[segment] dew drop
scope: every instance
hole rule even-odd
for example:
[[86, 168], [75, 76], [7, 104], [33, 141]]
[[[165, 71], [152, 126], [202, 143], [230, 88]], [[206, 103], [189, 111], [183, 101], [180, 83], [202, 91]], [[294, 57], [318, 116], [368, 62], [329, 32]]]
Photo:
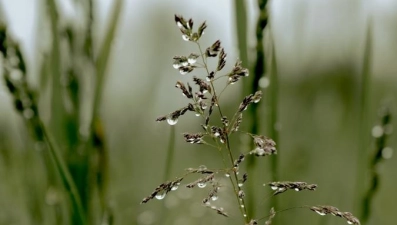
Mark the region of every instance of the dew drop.
[[245, 214], [242, 216], [247, 217], [247, 215]]
[[349, 224], [354, 224], [352, 222], [348, 221], [346, 222]]
[[384, 132], [383, 128], [381, 127], [383, 126], [376, 125], [378, 126], [374, 126], [372, 130], [372, 136], [376, 138], [378, 138], [382, 136]]
[[277, 190], [279, 188], [275, 186], [271, 186], [272, 191], [273, 190]]
[[200, 165], [198, 168], [200, 171], [207, 170], [207, 167], [204, 165]]
[[218, 196], [217, 195], [213, 195], [211, 198], [212, 201], [214, 201], [218, 200]]
[[301, 190], [298, 188], [293, 189], [298, 192], [299, 191]]
[[319, 211], [314, 211], [317, 213], [322, 216], [327, 215], [323, 212]]
[[188, 58], [188, 62], [191, 64], [192, 64], [196, 63], [197, 59], [193, 58]]
[[228, 173], [225, 174], [226, 177], [230, 177], [230, 174]]
[[165, 198], [166, 194], [166, 192], [160, 192], [162, 193], [158, 193], [155, 197], [156, 199], [161, 200]]
[[180, 28], [184, 27], [183, 26], [181, 22], [177, 22], [177, 26]]
[[259, 86], [262, 88], [267, 88], [269, 86], [270, 82], [269, 78], [266, 76], [267, 77], [262, 77], [259, 81]]
[[242, 183], [238, 183], [238, 186], [241, 187], [245, 184]]
[[178, 64], [174, 63], [176, 64], [173, 64], [173, 66], [176, 70], [177, 69], [182, 65]]
[[179, 119], [175, 118], [176, 119], [169, 117], [167, 119], [168, 124], [170, 125], [174, 125], [179, 121], [177, 120]]
[[184, 75], [188, 73], [186, 70], [180, 69], [179, 70], [181, 75]]
[[23, 111], [23, 116], [27, 119], [31, 119], [34, 115], [34, 111], [30, 108], [25, 109]]
[[201, 115], [200, 113], [196, 113], [195, 116], [197, 116], [197, 117]]
[[186, 41], [189, 41], [189, 36], [184, 34], [183, 36], [182, 34], [182, 39]]
[[189, 64], [189, 63], [185, 61], [180, 64], [183, 66], [188, 66]]
[[392, 157], [393, 153], [393, 149], [390, 147], [386, 147], [382, 149], [382, 157], [385, 159], [390, 159]]
[[257, 103], [262, 99], [258, 98], [260, 99], [256, 99], [255, 98], [254, 103]]
[[239, 206], [242, 208], [244, 208], [244, 205], [242, 204]]
[[205, 188], [207, 184], [204, 182], [200, 182], [196, 184], [198, 185], [197, 186], [200, 188]]
[[171, 191], [174, 191], [178, 189], [180, 184], [181, 183], [178, 183], [174, 185], [171, 189]]

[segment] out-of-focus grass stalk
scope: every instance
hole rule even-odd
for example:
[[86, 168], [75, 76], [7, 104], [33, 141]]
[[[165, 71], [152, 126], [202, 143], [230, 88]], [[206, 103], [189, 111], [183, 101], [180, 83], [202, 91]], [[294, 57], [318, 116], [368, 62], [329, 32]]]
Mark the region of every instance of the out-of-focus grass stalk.
[[77, 188], [62, 156], [60, 149], [51, 134], [50, 134], [42, 123], [39, 124], [43, 132], [44, 137], [50, 153], [53, 159], [54, 159], [55, 165], [60, 174], [63, 183], [65, 188], [69, 194], [71, 199], [74, 210], [79, 219], [78, 224], [82, 224], [82, 225], [86, 224], [86, 219], [83, 207], [82, 206], [81, 199], [78, 192]]
[[[248, 57], [247, 36], [247, 15], [245, 1], [237, 0], [235, 0], [235, 13], [236, 19], [235, 17], [237, 35], [238, 45], [239, 55], [240, 59], [242, 62], [243, 67], [248, 68]], [[243, 87], [247, 87], [247, 81], [243, 80], [244, 84]], [[243, 92], [242, 97], [245, 97], [245, 94]]]
[[[250, 82], [249, 92], [254, 93], [259, 90], [259, 81], [265, 74], [266, 70], [265, 51], [263, 42], [264, 40], [264, 30], [267, 25], [267, 9], [266, 11], [267, 0], [258, 0], [259, 15], [256, 26], [256, 41], [257, 39], [256, 48], [256, 61], [254, 67], [254, 72], [253, 77]], [[258, 113], [258, 106], [259, 105], [255, 104], [250, 107], [248, 112], [248, 116], [251, 122], [249, 129], [251, 133], [255, 134], [259, 132], [260, 119]], [[252, 193], [246, 197], [248, 197], [248, 204], [249, 212], [253, 214], [248, 216], [251, 218], [255, 217], [254, 216], [255, 210], [252, 210], [256, 204], [254, 194], [254, 187], [252, 182], [247, 187], [249, 193]], [[254, 157], [249, 157], [247, 163], [247, 169], [249, 174], [255, 174], [255, 169], [256, 161]], [[248, 147], [253, 148], [253, 145]]]
[[170, 130], [171, 129], [169, 137], [169, 142], [167, 150], [167, 156], [164, 171], [164, 179], [162, 180], [168, 180], [170, 176], [172, 168], [174, 156], [175, 142], [175, 126], [171, 126]]
[[368, 170], [368, 155], [369, 157], [368, 147], [370, 142], [369, 127], [368, 123], [369, 119], [370, 91], [371, 76], [372, 46], [372, 27], [371, 20], [369, 20], [366, 36], [364, 53], [361, 74], [362, 72], [361, 83], [360, 95], [359, 112], [359, 123], [357, 159], [357, 165], [355, 191], [356, 194], [355, 199], [355, 208], [360, 218], [364, 217], [361, 205], [364, 196], [368, 185], [368, 176], [367, 178]]
[[[90, 130], [95, 144], [98, 151], [99, 161], [97, 174], [99, 178], [97, 181], [101, 206], [104, 214], [111, 220], [112, 216], [110, 211], [111, 209], [107, 205], [107, 195], [108, 177], [107, 173], [108, 169], [108, 153], [104, 141], [104, 137], [102, 125], [99, 114], [100, 104], [102, 98], [104, 81], [109, 59], [119, 22], [121, 10], [123, 5], [123, 0], [118, 0], [114, 2], [105, 36], [97, 57], [95, 61], [96, 79], [96, 86], [92, 114], [92, 120]], [[92, 18], [92, 11], [90, 12], [90, 18]], [[90, 2], [90, 6], [92, 10], [92, 2]]]
[[364, 197], [362, 204], [362, 211], [363, 215], [361, 219], [362, 224], [366, 224], [370, 217], [371, 213], [371, 204], [376, 193], [378, 189], [380, 181], [380, 176], [377, 171], [377, 167], [380, 162], [384, 159], [383, 155], [383, 151], [385, 151], [386, 147], [386, 142], [391, 132], [391, 127], [390, 129], [391, 121], [391, 113], [389, 108], [390, 107], [386, 106], [380, 111], [381, 123], [378, 127], [382, 131], [380, 136], [376, 136], [375, 139], [376, 150], [375, 153], [371, 159], [370, 163], [371, 183]]
[[95, 63], [97, 76], [97, 84], [95, 92], [94, 109], [93, 116], [95, 117], [97, 116], [102, 95], [102, 91], [109, 58], [117, 29], [119, 24], [120, 14], [123, 4], [123, 0], [116, 0], [114, 3], [110, 18], [110, 20], [107, 28], [105, 37], [100, 49], [99, 48], [99, 53]]
[[52, 37], [52, 43], [50, 57], [48, 58], [49, 62], [49, 75], [52, 83], [51, 94], [51, 116], [50, 127], [56, 139], [59, 140], [63, 138], [64, 134], [64, 129], [62, 129], [64, 124], [64, 110], [62, 96], [61, 76], [62, 72], [61, 70], [60, 53], [59, 26], [58, 28], [59, 20], [59, 14], [57, 8], [56, 2], [53, 0], [46, 0], [48, 14], [50, 19], [50, 25]]
[[[268, 108], [269, 112], [268, 117], [269, 115], [268, 122], [268, 129], [267, 133], [277, 144], [277, 148], [280, 148], [278, 125], [278, 115], [279, 87], [278, 74], [275, 45], [272, 33], [270, 32], [271, 50], [271, 54], [269, 74], [269, 81], [270, 81], [268, 89]], [[279, 180], [278, 173], [278, 163], [280, 159], [280, 155], [278, 153], [277, 157], [271, 157], [271, 162], [272, 180], [275, 181]], [[278, 205], [277, 198], [272, 197], [271, 200], [271, 207], [277, 208]]]
[[[167, 150], [166, 162], [165, 162], [163, 178], [164, 181], [169, 180], [171, 174], [173, 162], [174, 160], [175, 140], [175, 134], [176, 130], [175, 126], [170, 126], [170, 130], [169, 141], [168, 145]], [[168, 215], [166, 207], [162, 210], [159, 216], [160, 220], [163, 221], [164, 224], [168, 224], [167, 215]]]

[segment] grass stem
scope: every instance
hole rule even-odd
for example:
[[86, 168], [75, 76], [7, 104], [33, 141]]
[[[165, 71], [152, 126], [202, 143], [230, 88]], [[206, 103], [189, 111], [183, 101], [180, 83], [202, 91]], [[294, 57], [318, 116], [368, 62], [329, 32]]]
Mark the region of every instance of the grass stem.
[[48, 146], [49, 151], [51, 155], [54, 160], [56, 168], [59, 172], [61, 179], [66, 189], [70, 196], [73, 207], [74, 210], [79, 219], [79, 224], [83, 225], [87, 224], [86, 222], [86, 218], [79, 193], [70, 173], [63, 158], [62, 157], [60, 149], [51, 134], [47, 130], [42, 122], [40, 125], [43, 132], [44, 137]]
[[369, 156], [368, 147], [370, 142], [369, 129], [369, 122], [370, 89], [371, 78], [370, 73], [371, 72], [372, 48], [371, 24], [369, 21], [367, 30], [365, 43], [363, 60], [362, 67], [362, 74], [359, 107], [359, 130], [357, 158], [357, 171], [355, 189], [356, 196], [355, 197], [355, 208], [359, 213], [360, 218], [364, 216], [361, 205], [368, 185], [368, 176], [367, 178], [368, 170], [368, 154]]

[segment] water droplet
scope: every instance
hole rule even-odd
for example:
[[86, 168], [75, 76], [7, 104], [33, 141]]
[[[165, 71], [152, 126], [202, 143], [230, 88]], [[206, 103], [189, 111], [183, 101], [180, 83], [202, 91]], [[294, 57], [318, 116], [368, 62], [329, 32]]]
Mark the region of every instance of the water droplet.
[[188, 66], [190, 64], [186, 61], [185, 61], [180, 64], [183, 66]]
[[207, 170], [207, 167], [204, 165], [200, 165], [198, 168], [200, 171]]
[[348, 224], [353, 224], [353, 222], [347, 221]]
[[167, 120], [168, 124], [171, 125], [175, 125], [178, 121], [178, 119], [176, 118], [168, 117]]
[[178, 189], [179, 187], [179, 183], [178, 183], [172, 187], [171, 190], [172, 191], [174, 191]]
[[198, 60], [194, 58], [188, 58], [188, 63], [193, 64]]
[[245, 214], [242, 215], [245, 217], [247, 217], [247, 215]]
[[277, 190], [279, 188], [275, 186], [271, 186], [272, 191], [273, 190]]
[[230, 177], [230, 174], [228, 173], [225, 174], [226, 177]]
[[34, 115], [34, 111], [30, 108], [27, 108], [23, 110], [23, 116], [27, 119], [31, 119]]
[[376, 138], [378, 138], [382, 136], [384, 132], [383, 128], [381, 127], [383, 126], [376, 125], [378, 126], [374, 126], [372, 130], [372, 136]]
[[182, 28], [183, 26], [181, 22], [177, 22], [177, 24], [178, 28]]
[[181, 75], [183, 75], [187, 74], [187, 71], [180, 68], [179, 70]]
[[161, 200], [165, 198], [166, 194], [166, 192], [162, 192], [158, 193], [155, 197], [156, 199]]
[[390, 159], [392, 157], [393, 153], [393, 149], [390, 147], [386, 147], [382, 149], [382, 157], [385, 159]]
[[293, 189], [298, 192], [299, 191], [301, 190], [298, 188]]
[[189, 36], [184, 34], [183, 36], [182, 34], [182, 39], [185, 41], [189, 41]]
[[201, 115], [200, 113], [196, 113], [195, 116], [197, 116], [197, 117]]
[[256, 99], [255, 98], [254, 103], [258, 103], [261, 99]]
[[200, 182], [196, 184], [198, 185], [197, 186], [200, 188], [205, 188], [207, 184], [204, 182]]
[[319, 211], [314, 211], [317, 213], [322, 216], [327, 215], [323, 212]]
[[262, 88], [267, 88], [269, 86], [270, 82], [269, 78], [266, 76], [261, 78], [260, 78], [259, 82], [259, 86]]
[[242, 208], [246, 207], [242, 204], [239, 206]]
[[218, 196], [217, 195], [213, 195], [211, 198], [212, 201], [216, 201], [218, 198]]
[[238, 186], [241, 187], [245, 184], [242, 183], [238, 183]]

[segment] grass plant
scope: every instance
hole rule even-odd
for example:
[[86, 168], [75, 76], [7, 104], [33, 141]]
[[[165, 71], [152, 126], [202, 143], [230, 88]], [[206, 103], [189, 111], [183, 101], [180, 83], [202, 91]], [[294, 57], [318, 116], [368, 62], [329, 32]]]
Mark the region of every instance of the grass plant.
[[[215, 41], [211, 46], [204, 48], [200, 45], [200, 40], [207, 26], [206, 22], [200, 24], [197, 31], [193, 29], [194, 23], [193, 19], [187, 19], [175, 14], [175, 22], [182, 34], [182, 39], [197, 46], [198, 53], [191, 53], [186, 56], [175, 56], [173, 66], [182, 75], [188, 76], [192, 73], [198, 73], [202, 70], [202, 77], [192, 76], [194, 87], [177, 80], [175, 87], [191, 102], [187, 105], [155, 120], [159, 122], [165, 121], [172, 126], [176, 125], [182, 116], [191, 112], [203, 120], [200, 127], [201, 132], [183, 133], [184, 140], [188, 143], [201, 145], [219, 152], [219, 168], [208, 168], [204, 165], [197, 167], [188, 168], [182, 175], [160, 184], [154, 191], [142, 200], [141, 205], [153, 199], [163, 200], [171, 191], [177, 191], [184, 181], [195, 175], [200, 177], [183, 185], [187, 188], [208, 188], [208, 195], [203, 198], [202, 205], [224, 217], [231, 216], [224, 207], [217, 204], [220, 194], [226, 185], [224, 182], [225, 176], [236, 199], [235, 204], [239, 210], [242, 224], [253, 225], [267, 218], [266, 224], [271, 224], [274, 216], [279, 213], [288, 209], [276, 211], [273, 207], [268, 216], [258, 217], [253, 217], [250, 211], [255, 210], [247, 205], [246, 200], [246, 195], [255, 195], [249, 190], [245, 190], [245, 185], [248, 181], [248, 173], [242, 171], [241, 166], [246, 158], [255, 157], [273, 157], [277, 153], [275, 141], [268, 137], [239, 130], [243, 119], [244, 111], [253, 105], [259, 103], [262, 97], [262, 92], [258, 91], [245, 97], [232, 115], [227, 112], [222, 107], [222, 102], [224, 90], [249, 75], [248, 69], [243, 67], [241, 61], [238, 59], [231, 71], [223, 72], [226, 64], [226, 54], [220, 40]], [[309, 184], [305, 182], [276, 181], [265, 184], [273, 190], [272, 197], [277, 196], [289, 190], [301, 191], [306, 190], [313, 191], [317, 188], [317, 184]], [[317, 205], [319, 206], [302, 206], [297, 208], [307, 208], [321, 215], [329, 214], [343, 218], [350, 224], [360, 224], [359, 220], [350, 213], [341, 211], [335, 207], [331, 206]], [[254, 149], [241, 149], [238, 153], [231, 145], [231, 139], [237, 135], [246, 135], [252, 139]], [[210, 67], [210, 60], [216, 60], [215, 68]], [[219, 89], [214, 87], [224, 86]], [[218, 113], [218, 117], [213, 116]]]

